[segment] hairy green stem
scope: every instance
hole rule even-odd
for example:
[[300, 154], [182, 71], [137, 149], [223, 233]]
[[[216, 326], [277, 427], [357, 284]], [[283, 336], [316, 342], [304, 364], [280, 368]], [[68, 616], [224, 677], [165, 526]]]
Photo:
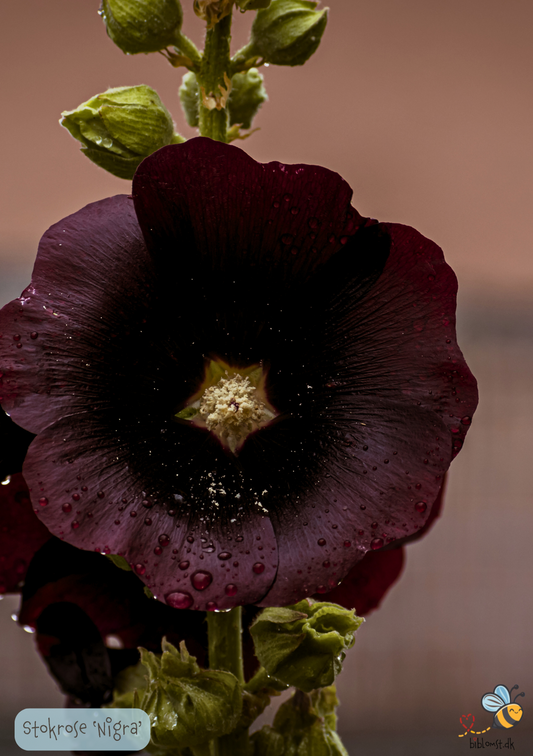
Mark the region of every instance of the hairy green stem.
[[198, 84], [200, 88], [199, 127], [200, 134], [221, 142], [227, 142], [228, 113], [226, 105], [230, 85], [230, 49], [232, 17], [230, 13], [212, 28], [207, 31], [204, 53], [200, 68], [197, 74]]
[[[209, 665], [211, 669], [225, 670], [230, 672], [238, 679], [240, 683], [244, 684], [242, 644], [242, 607], [237, 607], [227, 612], [207, 612]], [[249, 740], [247, 731], [220, 737], [215, 745], [214, 756], [248, 756], [249, 750]]]

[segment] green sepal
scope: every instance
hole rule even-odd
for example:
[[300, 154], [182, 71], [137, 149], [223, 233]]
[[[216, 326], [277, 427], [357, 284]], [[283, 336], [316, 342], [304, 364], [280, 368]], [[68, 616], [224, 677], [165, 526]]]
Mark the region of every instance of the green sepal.
[[232, 87], [228, 101], [229, 119], [230, 125], [239, 124], [245, 129], [251, 128], [252, 122], [262, 104], [269, 98], [263, 85], [263, 77], [256, 68], [252, 68], [244, 73], [238, 73], [233, 76], [232, 83]]
[[364, 620], [355, 616], [354, 611], [345, 609], [338, 605], [306, 599], [291, 607], [265, 609], [256, 619], [250, 629], [254, 642], [256, 656], [269, 675], [301, 690], [308, 692], [316, 688], [330, 686], [341, 670], [346, 651], [355, 643], [354, 634]]
[[271, 0], [236, 0], [236, 5], [243, 11], [264, 9], [269, 7]]
[[194, 128], [198, 126], [199, 122], [199, 116], [200, 94], [199, 88], [196, 76], [193, 72], [189, 72], [183, 76], [182, 83], [178, 90], [181, 104], [188, 125]]
[[237, 678], [229, 672], [216, 670], [202, 670], [198, 665], [195, 658], [189, 655], [183, 641], [179, 651], [164, 639], [162, 645], [163, 652], [160, 657], [141, 648], [141, 660], [148, 670], [148, 683], [139, 707], [148, 713], [151, 721], [152, 744], [157, 747], [179, 749], [198, 746], [210, 740], [227, 734], [233, 730], [239, 721], [242, 711], [242, 690]]
[[246, 48], [248, 58], [258, 54], [267, 62], [279, 65], [295, 66], [304, 64], [314, 53], [318, 47], [327, 24], [328, 8], [316, 12], [317, 2], [310, 2], [306, 0], [273, 0], [268, 8], [259, 11], [252, 26], [250, 41]]
[[324, 689], [314, 691], [310, 696], [298, 691], [290, 699], [279, 707], [272, 727], [266, 726], [252, 736], [253, 756], [349, 756], [335, 730], [336, 717], [334, 708], [338, 705], [334, 685]]
[[144, 84], [140, 86], [113, 88], [86, 101], [74, 110], [62, 112], [61, 124], [81, 143], [84, 154], [95, 163], [120, 178], [131, 179], [141, 161], [156, 150], [166, 145], [183, 141], [183, 137], [174, 133], [174, 126], [171, 116], [154, 90]]
[[131, 567], [125, 558], [119, 555], [107, 554], [107, 558], [116, 566], [121, 569], [125, 571], [131, 571]]
[[175, 43], [181, 29], [183, 17], [182, 7], [179, 0], [103, 0], [100, 11], [105, 23], [108, 35], [117, 46], [125, 53], [132, 54], [158, 52]]
[[177, 413], [175, 413], [175, 417], [181, 419], [188, 420], [197, 415], [199, 411], [198, 407], [188, 406], [182, 410]]

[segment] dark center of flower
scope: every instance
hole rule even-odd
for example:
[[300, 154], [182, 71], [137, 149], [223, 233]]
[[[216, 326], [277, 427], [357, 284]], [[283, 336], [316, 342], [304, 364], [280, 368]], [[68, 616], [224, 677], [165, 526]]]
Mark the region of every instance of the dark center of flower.
[[234, 368], [219, 360], [211, 360], [207, 366], [204, 380], [199, 390], [187, 402], [183, 410], [175, 414], [177, 418], [188, 420], [196, 425], [206, 428], [215, 435], [224, 446], [236, 455], [249, 435], [267, 424], [279, 414], [268, 401], [265, 390], [265, 374], [262, 366], [256, 365], [243, 369]]

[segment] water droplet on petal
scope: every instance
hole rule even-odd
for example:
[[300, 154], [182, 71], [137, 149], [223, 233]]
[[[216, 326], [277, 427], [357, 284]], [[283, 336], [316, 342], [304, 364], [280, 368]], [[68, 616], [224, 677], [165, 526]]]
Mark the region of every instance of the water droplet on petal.
[[371, 542], [370, 547], [371, 545], [371, 549], [376, 550], [382, 548], [384, 544], [384, 542], [382, 538], [374, 538]]
[[45, 497], [41, 497], [38, 502], [41, 507], [47, 506], [49, 502], [47, 498]]
[[227, 584], [225, 588], [225, 592], [227, 596], [232, 597], [236, 595], [237, 591], [237, 586], [234, 584]]
[[319, 538], [317, 542], [319, 546], [321, 546], [322, 547], [326, 545], [326, 540], [322, 538]]
[[196, 590], [202, 591], [206, 589], [211, 583], [213, 579], [211, 573], [204, 571], [198, 571], [191, 576], [191, 582], [193, 586]]
[[167, 534], [163, 534], [159, 536], [158, 540], [160, 545], [164, 547], [168, 546], [170, 543], [170, 538]]
[[185, 592], [173, 592], [165, 597], [167, 604], [173, 608], [180, 609], [186, 609], [190, 607], [193, 603], [193, 598], [189, 593]]
[[30, 333], [30, 337], [33, 341], [34, 340], [38, 338], [38, 332], [32, 332]]
[[207, 611], [216, 611], [218, 608], [217, 602], [211, 601], [207, 603], [206, 608]]
[[186, 560], [182, 561], [178, 564], [179, 569], [183, 571], [187, 569], [188, 568], [190, 563]]
[[70, 503], [66, 503], [62, 505], [62, 511], [65, 513], [70, 513], [72, 510], [72, 506]]
[[76, 520], [71, 523], [71, 528], [74, 530], [78, 529], [80, 526], [80, 525], [79, 521], [76, 521]]
[[345, 540], [343, 545], [344, 545], [345, 548], [350, 548], [351, 546], [351, 542], [347, 540]]
[[230, 559], [232, 555], [228, 552], [222, 552], [218, 555], [218, 559], [222, 560], [223, 561]]
[[145, 566], [141, 563], [135, 564], [135, 567], [134, 567], [136, 574], [141, 575], [141, 576], [145, 574], [146, 570]]
[[255, 574], [259, 574], [263, 573], [265, 569], [265, 565], [262, 563], [258, 562], [253, 565], [252, 569]]
[[154, 549], [154, 554], [158, 556], [162, 554], [162, 549], [160, 546], [156, 546]]
[[427, 509], [427, 505], [425, 502], [421, 501], [422, 502], [417, 502], [415, 505], [415, 510], [419, 513], [424, 513]]

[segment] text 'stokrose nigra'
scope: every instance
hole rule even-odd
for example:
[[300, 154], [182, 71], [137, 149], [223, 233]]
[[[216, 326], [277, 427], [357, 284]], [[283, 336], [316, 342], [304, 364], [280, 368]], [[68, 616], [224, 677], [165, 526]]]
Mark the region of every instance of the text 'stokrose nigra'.
[[456, 344], [454, 321], [456, 281], [439, 248], [411, 228], [364, 219], [350, 206], [351, 190], [338, 175], [320, 167], [257, 163], [237, 148], [200, 138], [164, 148], [142, 162], [134, 180], [132, 197], [118, 196], [90, 205], [52, 227], [41, 240], [31, 285], [0, 312], [0, 370], [3, 374], [2, 406], [21, 427], [36, 435], [29, 448], [23, 470], [36, 512], [52, 533], [80, 548], [124, 555], [154, 594], [176, 608], [214, 609], [242, 604], [283, 605], [332, 589], [366, 553], [418, 532], [426, 523], [455, 450], [461, 446], [477, 401], [476, 384]]

